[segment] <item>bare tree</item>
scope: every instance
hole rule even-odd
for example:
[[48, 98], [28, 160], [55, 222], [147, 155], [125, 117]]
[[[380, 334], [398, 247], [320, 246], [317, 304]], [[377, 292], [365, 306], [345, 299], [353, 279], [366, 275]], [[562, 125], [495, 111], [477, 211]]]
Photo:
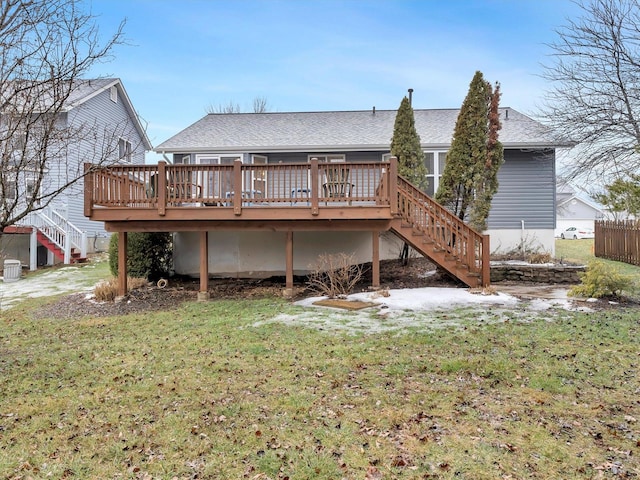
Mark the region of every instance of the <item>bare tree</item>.
[[73, 143], [91, 142], [94, 156], [83, 160], [99, 165], [118, 160], [118, 143], [113, 141], [125, 126], [114, 126], [112, 131], [97, 131], [95, 124], [75, 124], [65, 121], [66, 109], [79, 89], [86, 87], [85, 77], [96, 64], [110, 59], [114, 46], [123, 43], [123, 21], [113, 36], [103, 43], [100, 39], [94, 16], [82, 9], [79, 0], [0, 0], [0, 232], [23, 219], [32, 211], [44, 208], [64, 191], [80, 180], [83, 172], [69, 171], [69, 164], [81, 164], [68, 159]]
[[567, 176], [587, 180], [611, 174], [617, 176], [638, 171], [640, 164], [640, 63], [640, 6], [638, 0], [580, 0], [576, 3], [581, 9], [581, 15], [571, 20], [563, 27], [557, 30], [558, 40], [550, 45], [553, 61], [545, 67], [543, 75], [552, 85], [542, 110], [542, 118], [562, 138], [577, 144]]
[[209, 114], [217, 113], [220, 114], [234, 114], [241, 113], [241, 109], [239, 104], [231, 101], [225, 104], [218, 104], [217, 106], [210, 104], [205, 111]]
[[[210, 104], [206, 109], [206, 113], [211, 114], [235, 114], [242, 113], [242, 110], [239, 104], [232, 101], [230, 101], [225, 104], [220, 104], [216, 105]], [[254, 97], [252, 104], [252, 113], [265, 113], [269, 111], [268, 101], [266, 97]]]
[[253, 113], [265, 113], [269, 111], [269, 107], [267, 98], [265, 97], [255, 97], [253, 100]]

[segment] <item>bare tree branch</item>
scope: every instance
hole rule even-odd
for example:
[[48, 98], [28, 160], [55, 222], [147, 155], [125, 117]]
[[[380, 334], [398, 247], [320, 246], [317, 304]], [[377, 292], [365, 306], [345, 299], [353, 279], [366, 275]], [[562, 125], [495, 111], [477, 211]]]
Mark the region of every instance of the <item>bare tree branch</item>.
[[640, 6], [637, 0], [581, 0], [577, 2], [583, 14], [557, 31], [558, 41], [549, 45], [552, 50], [552, 62], [544, 67], [543, 77], [550, 81], [552, 86], [546, 97], [541, 116], [558, 135], [577, 144], [573, 163], [569, 166], [568, 177], [586, 180], [612, 174], [617, 176], [637, 171], [640, 166], [639, 146], [640, 142], [640, 35]]
[[267, 98], [265, 97], [255, 97], [253, 100], [253, 113], [265, 113], [269, 111], [269, 107]]
[[[100, 165], [118, 162], [118, 139], [134, 129], [132, 124], [114, 125], [105, 130], [92, 121], [68, 121], [74, 114], [68, 107], [73, 94], [86, 86], [89, 81], [84, 79], [94, 65], [109, 60], [115, 46], [123, 43], [124, 21], [107, 41], [101, 41], [94, 17], [82, 9], [79, 0], [0, 0], [0, 232], [24, 218], [32, 211], [44, 208], [54, 199], [81, 179], [83, 172], [77, 169], [84, 161]], [[78, 159], [69, 157], [80, 150], [94, 152], [91, 158]]]
[[[242, 113], [242, 110], [239, 104], [232, 101], [227, 102], [229, 103], [215, 105], [210, 103], [206, 110], [206, 114], [235, 114]], [[269, 111], [268, 99], [265, 97], [255, 97], [253, 100], [252, 109], [252, 113], [265, 113]]]

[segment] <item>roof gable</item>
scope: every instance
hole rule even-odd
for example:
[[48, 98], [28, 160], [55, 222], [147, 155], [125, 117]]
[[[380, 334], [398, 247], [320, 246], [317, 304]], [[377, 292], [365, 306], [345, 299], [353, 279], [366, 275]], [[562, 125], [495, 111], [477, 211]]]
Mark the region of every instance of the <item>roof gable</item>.
[[138, 115], [120, 79], [116, 78], [104, 78], [102, 79], [93, 79], [78, 81], [71, 92], [65, 104], [64, 111], [68, 112], [89, 101], [98, 95], [108, 90], [112, 87], [118, 88], [118, 98], [123, 105], [144, 143], [145, 150], [151, 150], [152, 146]]
[[599, 214], [604, 214], [603, 208], [587, 200], [575, 195], [571, 195], [571, 196], [567, 198], [557, 202], [557, 209], [560, 210], [571, 208], [575, 208], [575, 205], [580, 205], [580, 208], [589, 210]]
[[[156, 147], [156, 152], [264, 151], [389, 150], [396, 116], [396, 110], [372, 110], [368, 111], [344, 111], [228, 114], [209, 114]], [[500, 112], [502, 121], [500, 140], [506, 148], [556, 147], [560, 144], [540, 123], [510, 108], [501, 108]], [[415, 109], [414, 114], [417, 130], [424, 148], [446, 148], [450, 145], [459, 109], [435, 109], [421, 110]]]

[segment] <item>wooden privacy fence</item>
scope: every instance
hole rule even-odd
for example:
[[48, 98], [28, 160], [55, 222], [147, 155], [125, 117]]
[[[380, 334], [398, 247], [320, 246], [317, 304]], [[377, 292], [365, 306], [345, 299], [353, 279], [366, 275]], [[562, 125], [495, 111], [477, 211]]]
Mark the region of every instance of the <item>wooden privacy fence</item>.
[[640, 265], [640, 220], [624, 220], [620, 221], [608, 220], [597, 220], [595, 223], [595, 233], [594, 252], [596, 257], [604, 258], [636, 265]]

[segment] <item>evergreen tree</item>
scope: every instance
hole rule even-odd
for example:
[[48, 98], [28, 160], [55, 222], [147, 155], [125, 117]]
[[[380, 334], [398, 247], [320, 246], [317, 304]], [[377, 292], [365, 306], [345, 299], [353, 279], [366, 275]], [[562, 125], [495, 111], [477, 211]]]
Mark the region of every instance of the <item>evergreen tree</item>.
[[421, 190], [425, 188], [427, 171], [424, 161], [424, 153], [421, 147], [420, 138], [415, 127], [415, 122], [413, 110], [406, 95], [402, 101], [396, 115], [393, 137], [391, 141], [391, 154], [398, 158], [398, 173]]
[[607, 192], [595, 195], [594, 199], [607, 207], [612, 214], [617, 218], [621, 216], [630, 215], [636, 217], [640, 216], [640, 174], [632, 174], [627, 178], [619, 178], [606, 186]]
[[503, 147], [498, 138], [498, 132], [501, 127], [498, 110], [500, 95], [499, 84], [494, 88], [484, 80], [482, 73], [478, 71], [474, 76], [458, 116], [450, 149], [447, 154], [445, 169], [443, 173], [435, 199], [446, 207], [460, 219], [468, 220], [471, 226], [481, 231], [486, 229], [486, 220], [489, 214], [492, 199], [498, 187], [497, 173], [504, 159]]

